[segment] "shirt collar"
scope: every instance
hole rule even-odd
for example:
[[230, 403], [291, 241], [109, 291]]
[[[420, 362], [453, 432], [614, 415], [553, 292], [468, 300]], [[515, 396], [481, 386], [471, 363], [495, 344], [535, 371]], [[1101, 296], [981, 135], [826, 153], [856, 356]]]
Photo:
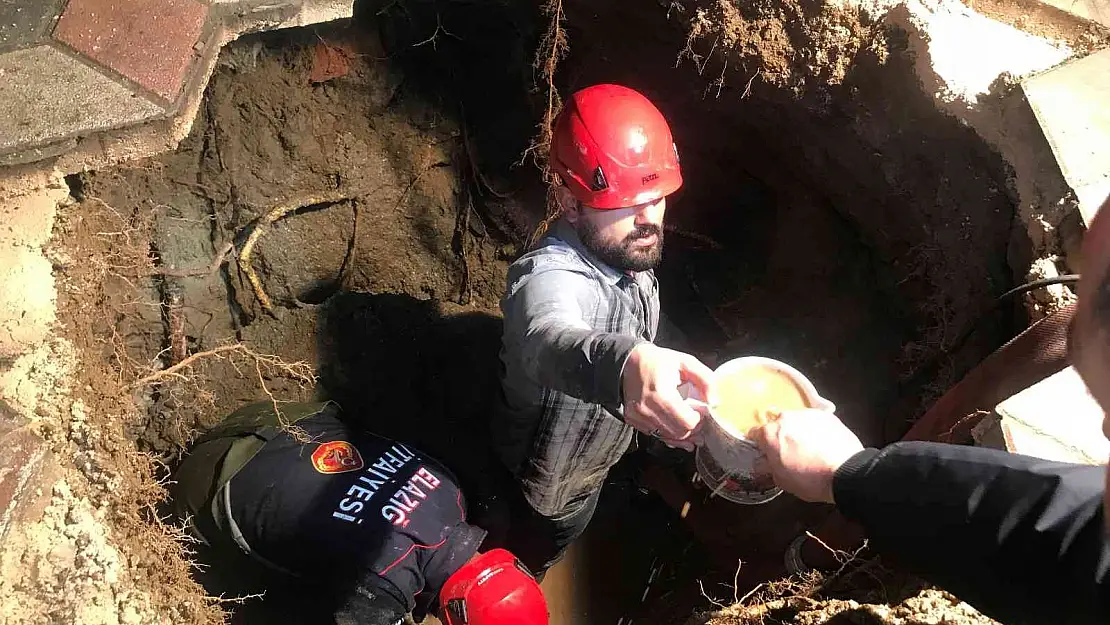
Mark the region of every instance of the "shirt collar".
[[573, 227], [566, 219], [561, 217], [555, 222], [550, 236], [561, 240], [572, 248], [599, 272], [598, 273], [611, 285], [617, 285], [623, 279], [635, 282], [635, 276], [612, 267], [599, 259], [584, 246]]

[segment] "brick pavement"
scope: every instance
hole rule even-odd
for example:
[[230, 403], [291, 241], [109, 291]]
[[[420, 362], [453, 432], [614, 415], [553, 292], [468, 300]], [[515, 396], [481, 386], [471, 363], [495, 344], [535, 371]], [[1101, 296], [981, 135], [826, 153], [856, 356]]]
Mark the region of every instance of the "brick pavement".
[[[190, 113], [187, 102], [194, 102], [205, 88], [213, 50], [242, 32], [265, 30], [351, 16], [354, 0], [94, 0], [5, 0], [0, 3], [0, 167], [58, 156], [79, 147], [83, 137], [139, 127]], [[149, 140], [152, 153], [164, 150], [167, 141]]]

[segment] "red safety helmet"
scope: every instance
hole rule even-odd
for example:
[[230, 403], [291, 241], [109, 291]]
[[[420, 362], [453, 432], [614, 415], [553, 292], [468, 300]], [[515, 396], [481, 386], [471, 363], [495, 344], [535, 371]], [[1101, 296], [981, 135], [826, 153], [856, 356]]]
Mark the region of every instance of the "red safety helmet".
[[582, 89], [571, 96], [556, 120], [551, 143], [550, 166], [576, 199], [593, 209], [616, 209], [654, 201], [676, 191], [682, 184], [678, 155], [668, 124], [661, 113], [645, 96], [629, 88], [612, 84], [601, 84]]
[[538, 584], [528, 570], [509, 552], [502, 549], [495, 549], [476, 556], [448, 578], [439, 594], [440, 614], [446, 625], [549, 625], [549, 616], [546, 601]]

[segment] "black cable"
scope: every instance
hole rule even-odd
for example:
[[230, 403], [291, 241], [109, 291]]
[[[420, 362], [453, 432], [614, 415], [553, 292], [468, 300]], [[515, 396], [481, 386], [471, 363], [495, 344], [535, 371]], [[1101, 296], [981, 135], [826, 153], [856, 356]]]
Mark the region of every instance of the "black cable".
[[1043, 287], [1059, 284], [1071, 284], [1078, 283], [1080, 279], [1080, 274], [1067, 274], [1059, 276], [1040, 279], [1021, 285], [1010, 290], [999, 296], [996, 303], [1000, 303], [1011, 296], [1023, 293]]

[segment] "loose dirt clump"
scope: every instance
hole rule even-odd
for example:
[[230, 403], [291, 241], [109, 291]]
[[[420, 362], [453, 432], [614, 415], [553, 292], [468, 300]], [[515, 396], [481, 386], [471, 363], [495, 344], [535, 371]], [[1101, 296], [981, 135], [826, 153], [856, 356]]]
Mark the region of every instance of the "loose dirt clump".
[[[735, 56], [747, 75], [801, 95], [812, 87], [823, 89], [842, 83], [858, 54], [864, 49], [872, 53], [882, 62], [886, 53], [884, 31], [870, 19], [869, 14], [859, 9], [839, 8], [814, 0], [775, 2], [736, 3], [729, 0], [693, 3], [686, 46], [679, 55], [679, 62], [688, 59], [697, 65], [699, 73], [703, 73], [712, 54]], [[722, 87], [728, 67], [726, 63], [717, 79]]]
[[948, 593], [934, 588], [927, 588], [897, 604], [875, 603], [864, 603], [854, 600], [826, 600], [788, 599], [759, 604], [729, 607], [711, 616], [706, 620], [695, 620], [687, 625], [752, 625], [756, 624], [813, 625], [999, 625], [996, 621], [982, 616], [970, 606]]
[[1036, 35], [1051, 39], [1064, 41], [1080, 54], [1085, 55], [1110, 45], [1110, 28], [1097, 22], [1081, 18], [1050, 4], [1033, 0], [964, 0], [966, 4], [978, 13]]
[[995, 621], [983, 616], [971, 606], [947, 592], [929, 586], [919, 579], [885, 568], [877, 558], [862, 560], [842, 553], [842, 565], [838, 572], [828, 575], [812, 572], [765, 582], [735, 603], [715, 611], [695, 615], [686, 625], [943, 625], [1000, 625]]

